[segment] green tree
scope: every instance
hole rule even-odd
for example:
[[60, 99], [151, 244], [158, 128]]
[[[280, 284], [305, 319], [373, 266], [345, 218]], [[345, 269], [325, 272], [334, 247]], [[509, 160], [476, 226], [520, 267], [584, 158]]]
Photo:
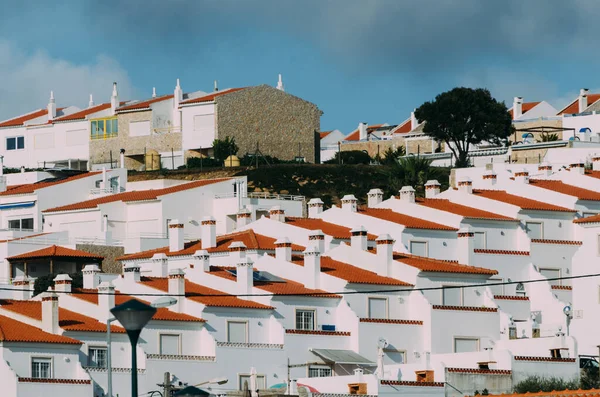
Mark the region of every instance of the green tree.
[[[42, 276], [35, 279], [34, 286], [34, 296], [39, 294], [48, 290], [48, 288], [54, 286], [54, 279], [58, 274], [47, 274], [49, 275]], [[81, 272], [68, 274], [72, 280], [71, 288], [83, 288], [83, 276]]]
[[559, 139], [559, 138], [558, 134], [554, 133], [550, 133], [552, 134], [542, 134], [541, 137], [541, 142], [549, 142], [558, 141]]
[[214, 158], [222, 165], [227, 157], [231, 155], [236, 155], [239, 150], [239, 148], [235, 142], [235, 138], [227, 136], [224, 140], [216, 139], [213, 142], [213, 146]]
[[371, 157], [366, 152], [358, 150], [354, 150], [348, 151], [337, 152], [333, 158], [324, 162], [327, 164], [340, 164], [340, 156], [341, 158], [341, 164], [364, 164], [368, 165], [371, 161]]
[[469, 165], [468, 153], [470, 146], [485, 141], [499, 143], [506, 140], [511, 134], [513, 130], [511, 117], [505, 104], [494, 99], [487, 89], [475, 89], [459, 87], [437, 95], [434, 101], [424, 103], [414, 112], [417, 119], [425, 122], [423, 132], [436, 140], [445, 142], [455, 156], [455, 167], [465, 167]]
[[555, 377], [546, 378], [538, 376], [531, 376], [514, 385], [514, 393], [525, 393], [529, 392], [531, 393], [557, 391], [568, 390], [575, 390], [579, 389], [579, 382], [576, 380], [567, 380]]
[[397, 163], [399, 157], [401, 157], [405, 155], [406, 154], [404, 146], [400, 146], [395, 151], [394, 149], [390, 147], [383, 152], [382, 158], [379, 162], [383, 165], [393, 165]]
[[429, 180], [438, 180], [442, 185], [442, 187], [447, 187], [448, 178], [443, 168], [431, 166], [431, 160], [418, 156], [410, 156], [401, 158], [394, 164], [390, 166], [389, 177], [389, 184], [396, 193], [402, 186], [411, 186], [415, 188], [417, 195], [424, 196], [424, 184]]

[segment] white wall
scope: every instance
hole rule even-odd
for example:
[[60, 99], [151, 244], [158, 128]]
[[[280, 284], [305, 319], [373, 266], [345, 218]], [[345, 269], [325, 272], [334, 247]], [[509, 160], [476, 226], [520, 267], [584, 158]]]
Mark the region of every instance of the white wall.
[[210, 148], [216, 136], [216, 115], [214, 103], [206, 103], [181, 108], [182, 118], [182, 146], [184, 150], [204, 148]]

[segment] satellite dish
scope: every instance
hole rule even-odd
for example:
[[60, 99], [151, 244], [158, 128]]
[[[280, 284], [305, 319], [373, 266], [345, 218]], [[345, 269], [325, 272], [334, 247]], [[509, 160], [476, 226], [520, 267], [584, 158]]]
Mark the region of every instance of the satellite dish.
[[383, 349], [384, 348], [388, 346], [388, 343], [386, 339], [382, 337], [379, 337], [377, 344], [379, 348]]
[[566, 305], [563, 309], [563, 313], [567, 316], [571, 316], [570, 315], [572, 311], [572, 309], [570, 305]]

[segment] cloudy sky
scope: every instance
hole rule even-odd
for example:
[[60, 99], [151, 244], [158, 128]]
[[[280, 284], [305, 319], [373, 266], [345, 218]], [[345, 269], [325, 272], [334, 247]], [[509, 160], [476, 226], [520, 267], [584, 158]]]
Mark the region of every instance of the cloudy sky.
[[86, 106], [89, 94], [93, 94], [96, 102], [108, 101], [113, 80], [119, 83], [121, 98], [147, 98], [156, 86], [158, 94], [171, 93], [179, 77], [184, 91], [211, 90], [215, 79], [221, 88], [276, 83], [278, 73], [282, 74], [287, 91], [317, 104], [324, 113], [321, 122], [323, 130], [338, 128], [347, 133], [360, 122], [396, 124], [406, 119], [412, 109], [441, 92], [457, 86], [487, 87], [495, 97], [511, 105], [513, 96], [523, 96], [525, 101], [546, 100], [558, 108], [576, 96], [580, 88], [600, 89], [598, 79], [593, 77], [600, 58], [595, 27], [600, 15], [600, 1], [590, 0], [301, 0], [160, 0], [94, 1], [80, 0], [53, 2], [33, 0], [6, 2], [0, 14], [0, 120], [46, 106], [49, 90], [54, 90], [58, 105]]

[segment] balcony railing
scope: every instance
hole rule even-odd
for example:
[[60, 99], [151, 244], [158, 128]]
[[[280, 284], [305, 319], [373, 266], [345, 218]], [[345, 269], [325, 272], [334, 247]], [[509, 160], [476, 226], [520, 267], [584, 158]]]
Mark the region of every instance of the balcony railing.
[[90, 195], [106, 195], [120, 193], [125, 191], [125, 189], [121, 187], [110, 187], [108, 188], [96, 188], [90, 189]]
[[147, 359], [160, 360], [167, 360], [190, 361], [215, 361], [216, 357], [212, 356], [187, 355], [175, 355], [153, 354], [146, 354]]
[[282, 344], [278, 344], [256, 343], [248, 343], [226, 342], [217, 342], [217, 346], [220, 347], [246, 348], [272, 349], [283, 349], [284, 345]]
[[90, 137], [91, 140], [102, 140], [117, 137], [118, 135], [118, 133], [107, 133], [103, 134], [91, 134]]

